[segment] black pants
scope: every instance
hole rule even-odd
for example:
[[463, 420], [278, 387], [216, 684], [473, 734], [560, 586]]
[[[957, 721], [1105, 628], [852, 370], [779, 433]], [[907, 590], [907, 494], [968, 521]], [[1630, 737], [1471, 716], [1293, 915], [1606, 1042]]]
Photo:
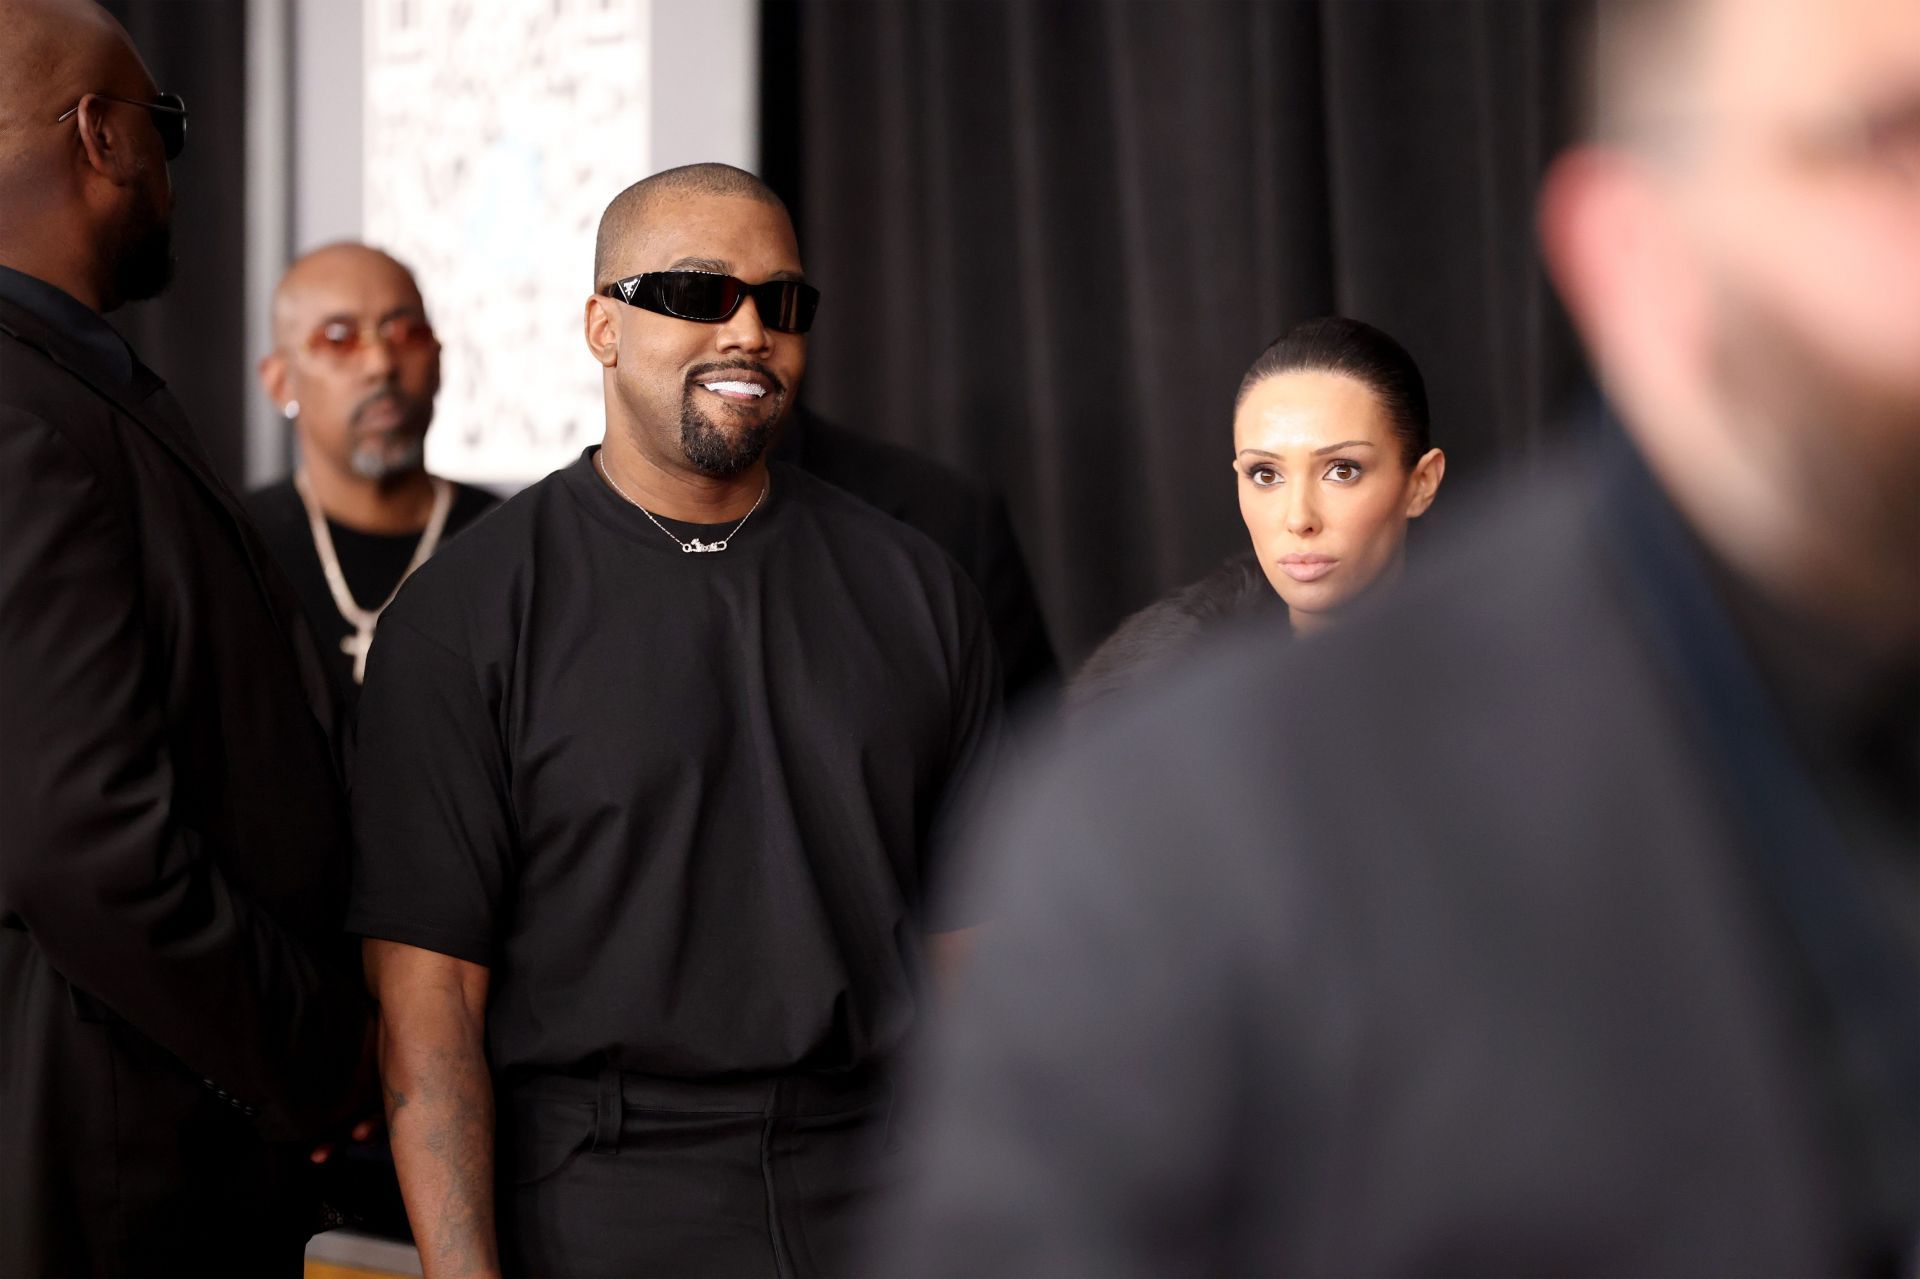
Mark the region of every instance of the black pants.
[[846, 1274], [853, 1264], [865, 1209], [881, 1183], [891, 1104], [891, 1084], [877, 1071], [850, 1078], [813, 1076], [724, 1083], [690, 1083], [608, 1072], [597, 1081], [553, 1075], [514, 1087], [498, 1100], [497, 1215], [503, 1262], [509, 1273], [539, 1276], [766, 1276], [789, 1279]]

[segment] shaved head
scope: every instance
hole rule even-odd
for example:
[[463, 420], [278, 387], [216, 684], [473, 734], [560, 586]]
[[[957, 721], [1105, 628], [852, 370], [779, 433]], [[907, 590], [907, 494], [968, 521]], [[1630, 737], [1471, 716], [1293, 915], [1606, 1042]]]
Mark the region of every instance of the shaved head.
[[304, 466], [322, 476], [321, 490], [337, 495], [345, 488], [368, 484], [383, 492], [418, 481], [440, 381], [440, 344], [432, 332], [417, 283], [406, 266], [387, 253], [359, 242], [337, 242], [314, 249], [297, 259], [282, 276], [272, 297], [274, 347], [257, 366], [263, 387], [284, 415], [294, 420]]
[[165, 288], [173, 269], [170, 233], [173, 201], [164, 143], [153, 117], [139, 105], [153, 101], [159, 90], [123, 28], [94, 0], [0, 0], [0, 263], [54, 285], [94, 309], [110, 310], [125, 302], [154, 296]]
[[316, 248], [294, 260], [275, 287], [272, 302], [273, 331], [276, 344], [285, 348], [304, 335], [313, 318], [309, 313], [314, 302], [337, 291], [337, 284], [344, 280], [372, 280], [388, 285], [394, 294], [407, 299], [424, 314], [424, 305], [415, 278], [406, 266], [386, 252], [362, 243], [343, 240]]
[[131, 42], [116, 20], [93, 0], [0, 0], [0, 185], [24, 177], [15, 170], [32, 155], [38, 135], [86, 92], [140, 92], [145, 73]]
[[787, 212], [783, 200], [758, 177], [742, 169], [719, 163], [700, 163], [665, 170], [628, 186], [608, 205], [599, 224], [595, 255], [595, 286], [596, 292], [624, 273], [623, 254], [646, 237], [653, 212], [669, 197], [701, 196], [749, 199]]

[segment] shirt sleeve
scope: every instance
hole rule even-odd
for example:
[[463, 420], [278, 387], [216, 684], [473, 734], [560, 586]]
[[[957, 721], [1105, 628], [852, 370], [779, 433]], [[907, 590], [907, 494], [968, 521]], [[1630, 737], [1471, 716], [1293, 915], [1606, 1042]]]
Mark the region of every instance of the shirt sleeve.
[[390, 613], [381, 620], [359, 706], [358, 750], [352, 796], [357, 863], [347, 929], [365, 937], [404, 943], [482, 965], [492, 964], [500, 908], [513, 874], [514, 843], [505, 754], [498, 723], [470, 659]]

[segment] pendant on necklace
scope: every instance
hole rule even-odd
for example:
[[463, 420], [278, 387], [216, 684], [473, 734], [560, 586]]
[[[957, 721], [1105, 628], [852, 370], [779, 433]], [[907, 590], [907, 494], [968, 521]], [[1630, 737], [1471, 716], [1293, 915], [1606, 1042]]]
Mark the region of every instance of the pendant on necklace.
[[342, 639], [340, 645], [342, 651], [353, 658], [352, 676], [356, 685], [364, 684], [366, 666], [377, 621], [376, 617], [354, 622], [356, 634]]
[[695, 537], [688, 543], [682, 545], [683, 553], [712, 553], [725, 551], [728, 547], [728, 539], [723, 539], [710, 543], [704, 543], [700, 538]]

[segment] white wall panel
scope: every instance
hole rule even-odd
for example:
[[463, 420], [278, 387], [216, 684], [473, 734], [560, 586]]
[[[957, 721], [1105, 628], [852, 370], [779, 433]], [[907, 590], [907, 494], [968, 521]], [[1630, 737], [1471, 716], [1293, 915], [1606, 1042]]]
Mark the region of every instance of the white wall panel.
[[597, 217], [610, 195], [650, 170], [649, 0], [555, 0], [540, 4], [477, 0], [366, 0], [364, 237], [413, 266], [444, 344], [444, 380], [428, 455], [433, 470], [461, 478], [494, 482], [524, 480], [563, 465], [601, 433], [600, 372], [582, 343], [582, 307], [591, 290], [591, 260]]
[[618, 189], [656, 169], [700, 159], [757, 164], [757, 0], [292, 0], [293, 86], [292, 251], [337, 239], [361, 237], [413, 266], [444, 342], [444, 385], [429, 446], [429, 465], [444, 475], [509, 487], [540, 477], [600, 437], [603, 422], [599, 370], [583, 348], [580, 313], [591, 284], [592, 239], [600, 212]]

